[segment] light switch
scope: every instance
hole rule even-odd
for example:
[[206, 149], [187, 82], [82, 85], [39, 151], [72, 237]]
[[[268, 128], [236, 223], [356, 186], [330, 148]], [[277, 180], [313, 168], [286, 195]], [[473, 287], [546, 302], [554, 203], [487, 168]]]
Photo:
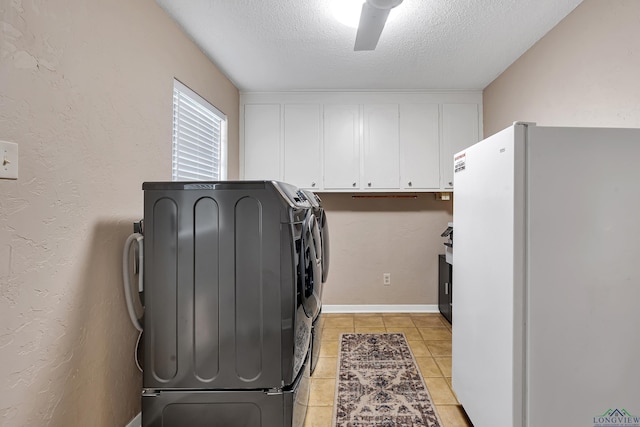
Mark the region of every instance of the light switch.
[[18, 179], [18, 146], [16, 143], [0, 141], [0, 179]]

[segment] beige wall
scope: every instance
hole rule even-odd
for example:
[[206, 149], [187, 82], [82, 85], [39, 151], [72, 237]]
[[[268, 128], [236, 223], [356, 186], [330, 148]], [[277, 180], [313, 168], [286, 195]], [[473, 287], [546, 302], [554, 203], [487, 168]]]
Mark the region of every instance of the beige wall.
[[[330, 268], [328, 280], [324, 289], [323, 304], [335, 305], [437, 304], [437, 255], [444, 253], [443, 238], [439, 237], [452, 217], [452, 205], [450, 201], [437, 201], [433, 193], [420, 194], [415, 198], [354, 198], [349, 194], [320, 194], [327, 212], [330, 232]], [[391, 286], [383, 286], [383, 276], [386, 272], [391, 273]]]
[[563, 126], [640, 127], [640, 0], [586, 0], [486, 88], [483, 94], [484, 102], [484, 134], [488, 136], [508, 126], [514, 121], [530, 121], [549, 126]]
[[153, 0], [86, 1], [82, 0], [1, 0], [0, 13], [0, 139], [19, 143], [19, 180], [0, 182], [0, 426], [123, 426], [139, 411], [140, 376], [132, 360], [136, 334], [128, 319], [121, 286], [121, 248], [133, 221], [142, 217], [142, 181], [167, 180], [171, 177], [172, 84], [174, 76], [209, 100], [229, 116], [230, 177], [238, 177], [238, 91], [182, 33]]

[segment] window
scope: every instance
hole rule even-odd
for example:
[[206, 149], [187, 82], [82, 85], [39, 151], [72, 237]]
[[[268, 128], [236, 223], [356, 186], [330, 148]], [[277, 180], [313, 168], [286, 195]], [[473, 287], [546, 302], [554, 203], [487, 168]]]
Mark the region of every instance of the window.
[[226, 179], [226, 156], [227, 120], [225, 115], [204, 99], [178, 81], [174, 79], [173, 106], [173, 141], [172, 164], [172, 181], [195, 181], [222, 180]]

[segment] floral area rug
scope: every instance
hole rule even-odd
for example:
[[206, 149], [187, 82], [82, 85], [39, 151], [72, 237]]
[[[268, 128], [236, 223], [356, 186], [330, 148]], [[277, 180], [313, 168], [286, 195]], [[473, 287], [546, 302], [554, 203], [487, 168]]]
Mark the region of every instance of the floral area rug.
[[358, 334], [341, 334], [334, 409], [333, 427], [405, 427], [416, 426], [441, 427], [442, 424], [436, 412], [429, 394], [404, 335], [400, 333], [376, 334]]

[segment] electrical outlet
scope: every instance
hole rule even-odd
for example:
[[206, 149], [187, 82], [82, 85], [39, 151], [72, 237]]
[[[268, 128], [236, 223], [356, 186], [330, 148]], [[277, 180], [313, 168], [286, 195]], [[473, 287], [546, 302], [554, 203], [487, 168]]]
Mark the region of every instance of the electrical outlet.
[[391, 280], [390, 273], [383, 273], [383, 285], [387, 286], [391, 285]]
[[18, 145], [15, 143], [0, 141], [0, 179], [18, 179]]

